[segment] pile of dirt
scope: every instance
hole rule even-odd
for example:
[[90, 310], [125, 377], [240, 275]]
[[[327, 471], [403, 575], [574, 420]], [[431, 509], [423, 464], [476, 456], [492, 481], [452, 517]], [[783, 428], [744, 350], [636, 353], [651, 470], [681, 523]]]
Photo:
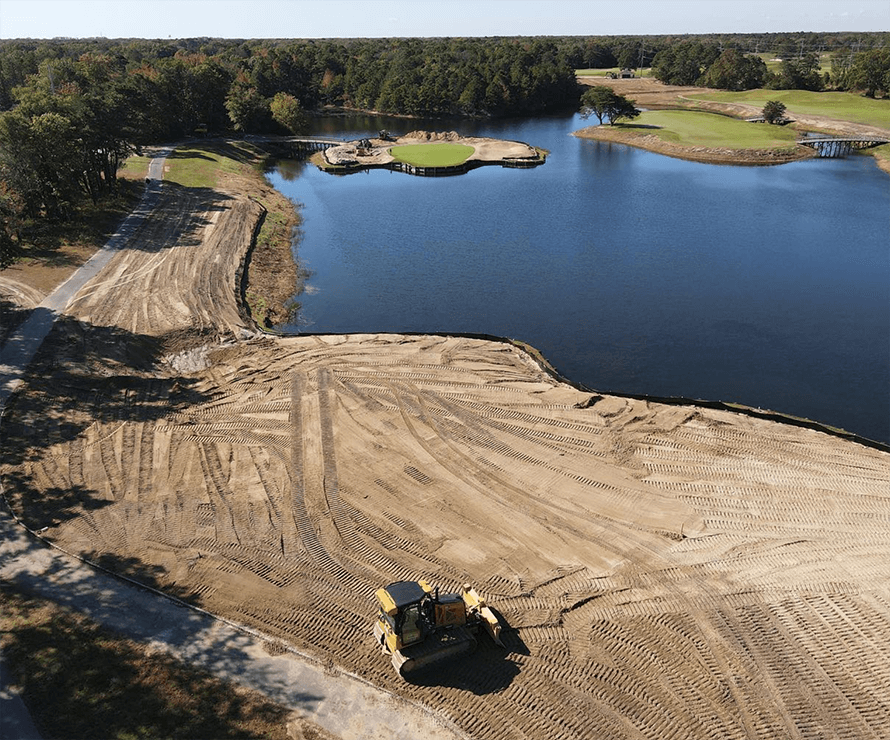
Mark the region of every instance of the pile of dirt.
[[427, 131], [421, 130], [415, 130], [404, 135], [399, 139], [409, 141], [414, 140], [432, 142], [456, 142], [462, 139], [461, 135], [454, 131], [442, 132]]

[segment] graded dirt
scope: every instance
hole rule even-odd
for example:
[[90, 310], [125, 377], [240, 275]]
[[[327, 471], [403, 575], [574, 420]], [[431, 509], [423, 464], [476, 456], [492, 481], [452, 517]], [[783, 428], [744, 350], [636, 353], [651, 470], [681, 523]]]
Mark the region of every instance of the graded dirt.
[[[28, 381], [11, 400], [2, 429], [2, 480], [9, 502], [30, 527], [61, 546], [249, 626], [382, 687], [425, 704], [475, 738], [882, 738], [890, 720], [890, 454], [817, 431], [727, 412], [582, 392], [550, 375], [525, 352], [510, 343], [465, 337], [374, 334], [276, 337], [260, 335], [239, 300], [241, 273], [262, 207], [240, 194], [167, 187], [163, 204], [141, 232], [71, 304], [32, 366]], [[505, 649], [483, 640], [476, 654], [417, 683], [401, 683], [372, 639], [373, 591], [391, 581], [418, 577], [447, 589], [471, 581], [503, 618]]]

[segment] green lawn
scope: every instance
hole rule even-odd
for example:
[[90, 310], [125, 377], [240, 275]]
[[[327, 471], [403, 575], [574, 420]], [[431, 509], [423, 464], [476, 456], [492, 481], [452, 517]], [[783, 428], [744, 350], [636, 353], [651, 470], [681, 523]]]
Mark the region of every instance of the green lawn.
[[655, 110], [644, 112], [628, 126], [656, 127], [650, 131], [666, 141], [688, 146], [700, 146], [713, 148], [760, 149], [793, 148], [799, 133], [787, 127], [750, 123], [741, 120], [715, 114], [692, 111], [670, 110]]
[[184, 187], [205, 188], [216, 188], [219, 171], [236, 172], [240, 169], [238, 162], [209, 148], [184, 146], [176, 148], [172, 154], [167, 158], [167, 170], [164, 175], [165, 181], [176, 183]]
[[448, 143], [424, 144], [396, 146], [389, 150], [395, 160], [417, 166], [426, 167], [442, 167], [455, 166], [463, 163], [476, 151], [472, 146]]
[[844, 92], [813, 92], [797, 90], [776, 90], [758, 89], [741, 92], [724, 92], [715, 90], [690, 96], [690, 99], [756, 105], [762, 107], [767, 101], [776, 100], [784, 103], [792, 119], [795, 112], [804, 115], [821, 115], [852, 122], [890, 128], [890, 100], [875, 100], [857, 94]]
[[130, 179], [142, 180], [147, 176], [151, 157], [147, 156], [132, 155], [125, 160], [118, 172], [118, 177]]

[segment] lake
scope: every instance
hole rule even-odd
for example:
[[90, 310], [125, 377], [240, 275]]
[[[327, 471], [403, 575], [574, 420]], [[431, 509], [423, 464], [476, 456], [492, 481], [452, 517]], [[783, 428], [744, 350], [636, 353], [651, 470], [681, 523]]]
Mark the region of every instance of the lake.
[[397, 134], [423, 129], [518, 140], [551, 150], [546, 164], [528, 171], [486, 166], [456, 177], [424, 178], [379, 169], [340, 177], [324, 173], [304, 162], [283, 161], [267, 175], [274, 186], [300, 205], [304, 224], [294, 246], [295, 257], [311, 273], [296, 322], [282, 329], [292, 332], [478, 332], [517, 338], [538, 348], [565, 377], [599, 391], [728, 401], [805, 417], [890, 443], [890, 178], [868, 157], [816, 159], [772, 167], [737, 167], [692, 163], [623, 146], [580, 139], [570, 133], [590, 124], [574, 114], [553, 117], [499, 121], [415, 121], [370, 117], [318, 119], [313, 132], [353, 140], [385, 128]]

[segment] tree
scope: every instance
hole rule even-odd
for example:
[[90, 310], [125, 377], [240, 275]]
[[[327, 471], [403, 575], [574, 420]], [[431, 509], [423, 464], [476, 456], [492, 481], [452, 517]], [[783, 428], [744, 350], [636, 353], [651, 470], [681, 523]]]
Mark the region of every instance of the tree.
[[762, 114], [765, 121], [770, 124], [777, 124], [783, 122], [785, 119], [786, 105], [780, 101], [771, 100], [767, 102], [763, 109]]
[[591, 86], [581, 97], [581, 113], [584, 118], [594, 115], [601, 125], [605, 119], [610, 125], [621, 119], [632, 119], [637, 117], [641, 112], [634, 107], [634, 102], [617, 93], [610, 86]]
[[881, 48], [862, 52], [855, 57], [850, 73], [850, 83], [852, 87], [863, 90], [866, 97], [875, 97], [876, 92], [881, 91], [885, 94], [890, 93], [890, 49]]
[[727, 49], [712, 64], [702, 78], [703, 86], [735, 91], [739, 91], [758, 88], [762, 86], [767, 76], [767, 68], [765, 62], [759, 57], [752, 55], [744, 55], [733, 49]]
[[0, 181], [0, 270], [10, 265], [20, 252], [21, 242], [20, 231], [23, 223], [24, 205], [16, 192], [9, 189], [5, 182]]
[[704, 73], [715, 61], [720, 55], [719, 47], [713, 44], [705, 44], [698, 41], [686, 41], [665, 48], [658, 52], [653, 59], [652, 66], [653, 73], [657, 79], [666, 84], [677, 85], [696, 85]]
[[797, 59], [787, 59], [782, 61], [779, 72], [772, 85], [773, 89], [794, 89], [816, 91], [822, 90], [825, 82], [819, 72], [820, 64], [819, 57], [814, 53], [805, 53]]
[[225, 105], [232, 123], [236, 131], [245, 132], [255, 132], [263, 129], [269, 114], [269, 101], [260, 94], [256, 87], [250, 85], [246, 79], [239, 77], [232, 85], [226, 98]]
[[272, 99], [270, 106], [272, 118], [275, 122], [293, 134], [302, 133], [307, 129], [308, 121], [299, 101], [293, 96], [279, 91]]

